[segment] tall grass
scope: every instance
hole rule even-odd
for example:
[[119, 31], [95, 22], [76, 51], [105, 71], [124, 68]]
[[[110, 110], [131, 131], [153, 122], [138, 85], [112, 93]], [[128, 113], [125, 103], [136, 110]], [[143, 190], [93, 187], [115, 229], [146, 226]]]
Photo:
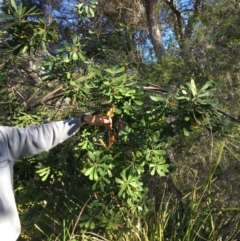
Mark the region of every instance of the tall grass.
[[235, 241], [240, 240], [240, 208], [236, 207], [224, 207], [221, 201], [225, 194], [224, 192], [216, 196], [212, 192], [212, 184], [215, 181], [213, 177], [220, 162], [221, 161], [224, 148], [224, 143], [222, 143], [217, 159], [207, 178], [206, 182], [199, 186], [195, 186], [192, 191], [183, 197], [177, 198], [170, 194], [169, 196], [164, 190], [158, 211], [152, 210], [152, 212], [147, 215], [145, 219], [142, 219], [141, 230], [137, 227], [132, 227], [132, 234], [125, 237], [125, 241], [135, 241], [139, 240], [144, 241], [198, 241], [202, 240], [213, 241]]

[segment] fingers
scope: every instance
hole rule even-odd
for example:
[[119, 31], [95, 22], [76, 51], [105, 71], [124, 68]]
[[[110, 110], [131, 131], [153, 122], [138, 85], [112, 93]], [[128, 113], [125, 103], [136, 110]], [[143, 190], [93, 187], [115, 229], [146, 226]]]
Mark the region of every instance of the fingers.
[[104, 125], [106, 128], [111, 130], [112, 128], [112, 118], [108, 117], [109, 116], [104, 116], [100, 117], [95, 115], [94, 116], [88, 115], [86, 117], [85, 115], [85, 120], [88, 124], [89, 125]]
[[106, 128], [111, 129], [112, 129], [112, 118], [111, 118], [107, 116], [102, 116], [100, 119], [100, 123], [106, 127]]

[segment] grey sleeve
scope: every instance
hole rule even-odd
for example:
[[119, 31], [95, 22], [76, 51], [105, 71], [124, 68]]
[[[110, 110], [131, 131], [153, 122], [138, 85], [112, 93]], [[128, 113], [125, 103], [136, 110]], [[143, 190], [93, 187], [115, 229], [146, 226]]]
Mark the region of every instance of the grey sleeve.
[[68, 120], [55, 122], [39, 125], [41, 126], [28, 126], [25, 128], [5, 127], [1, 127], [2, 133], [4, 137], [5, 141], [5, 145], [8, 152], [8, 157], [10, 161], [15, 161], [19, 156], [23, 156], [40, 153], [44, 151], [47, 151], [54, 147], [58, 144], [64, 141], [76, 133], [79, 129], [79, 123], [77, 118]]

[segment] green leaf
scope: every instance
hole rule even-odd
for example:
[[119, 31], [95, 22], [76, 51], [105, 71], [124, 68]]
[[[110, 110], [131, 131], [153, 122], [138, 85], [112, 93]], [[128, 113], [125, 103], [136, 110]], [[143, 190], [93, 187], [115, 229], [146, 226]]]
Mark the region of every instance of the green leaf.
[[29, 15], [28, 16], [40, 14], [41, 13], [37, 13], [37, 8], [38, 7], [34, 6], [32, 8], [28, 10], [25, 14]]
[[72, 36], [72, 41], [75, 45], [77, 43], [78, 39], [78, 37], [76, 33], [75, 32]]
[[91, 167], [87, 169], [84, 168], [82, 171], [85, 176], [89, 176], [92, 171], [93, 171], [94, 167]]
[[48, 179], [49, 173], [46, 173], [41, 179], [42, 181], [46, 181], [47, 177]]
[[187, 91], [183, 89], [182, 88], [182, 93], [185, 95], [187, 95]]
[[13, 14], [15, 18], [19, 19], [20, 17], [19, 13], [18, 12], [14, 12]]
[[207, 89], [212, 86], [213, 86], [213, 83], [211, 81], [207, 81], [204, 85], [200, 90], [199, 92], [205, 91]]
[[124, 181], [118, 178], [115, 178], [115, 182], [119, 184], [123, 184], [124, 182]]
[[154, 168], [153, 168], [150, 173], [152, 176], [156, 174], [155, 173], [156, 169]]
[[22, 8], [22, 15], [24, 15], [27, 9], [25, 6]]
[[72, 55], [72, 59], [76, 61], [77, 59], [78, 61], [78, 54], [75, 52], [73, 52]]
[[87, 154], [89, 158], [90, 159], [94, 161], [95, 159], [95, 157], [93, 153], [89, 151], [88, 152]]
[[45, 172], [50, 168], [48, 167], [44, 168], [43, 168], [36, 171], [36, 173], [38, 173], [40, 175], [42, 175], [40, 174]]
[[185, 136], [189, 136], [189, 133], [187, 129], [185, 128], [183, 128], [183, 131]]
[[19, 15], [22, 15], [22, 6], [23, 8], [22, 1], [19, 5], [19, 7], [18, 11]]
[[95, 170], [94, 166], [91, 172], [90, 171], [89, 178], [90, 180], [94, 180], [94, 174]]
[[94, 181], [98, 180], [99, 177], [98, 176], [97, 170], [98, 169], [94, 168], [93, 175], [93, 180], [96, 180]]
[[63, 62], [68, 63], [69, 61], [68, 55], [66, 54], [64, 54], [63, 57]]
[[78, 52], [78, 56], [81, 61], [85, 61], [86, 59], [84, 55], [82, 53]]
[[197, 89], [195, 83], [193, 79], [191, 79], [190, 86], [191, 91], [194, 97], [197, 93]]
[[88, 141], [84, 141], [82, 147], [83, 151], [84, 150], [88, 148]]
[[115, 74], [117, 74], [125, 71], [125, 67], [123, 67], [119, 68], [119, 69], [115, 71]]
[[166, 172], [167, 174], [169, 172], [168, 167], [170, 165], [166, 164], [162, 164], [164, 165], [159, 165], [157, 168], [157, 172], [159, 176], [166, 176]]
[[124, 74], [116, 78], [115, 79], [116, 82], [125, 82], [127, 78], [127, 74]]
[[114, 74], [114, 73], [112, 69], [108, 68], [103, 70], [112, 75]]
[[70, 79], [71, 77], [71, 73], [69, 72], [67, 72], [67, 79]]
[[133, 96], [136, 92], [136, 90], [134, 89], [130, 90], [128, 90], [125, 94], [125, 96]]
[[90, 229], [94, 229], [96, 225], [95, 224], [92, 220], [90, 224]]
[[95, 16], [94, 12], [92, 8], [89, 8], [89, 17], [94, 17]]
[[198, 98], [207, 97], [211, 97], [212, 96], [214, 92], [209, 90], [207, 91], [206, 91], [203, 93], [198, 95]]
[[133, 100], [135, 104], [140, 106], [144, 103], [142, 101], [138, 100], [134, 100], [136, 99]]
[[150, 96], [151, 100], [158, 102], [159, 101], [164, 101], [164, 98], [160, 96]]
[[21, 49], [21, 54], [25, 54], [28, 49], [28, 46], [24, 46], [22, 50]]
[[185, 96], [176, 96], [175, 99], [178, 100], [185, 100], [189, 101], [191, 99], [189, 97]]
[[198, 102], [204, 105], [210, 105], [214, 106], [214, 107], [218, 105], [218, 100], [216, 99], [209, 99], [203, 100], [199, 99]]
[[17, 7], [15, 0], [10, 0], [12, 7], [17, 11], [18, 10]]
[[125, 197], [124, 192], [126, 188], [125, 186], [121, 186], [120, 190], [118, 194], [119, 197], [123, 196], [124, 198], [124, 195]]

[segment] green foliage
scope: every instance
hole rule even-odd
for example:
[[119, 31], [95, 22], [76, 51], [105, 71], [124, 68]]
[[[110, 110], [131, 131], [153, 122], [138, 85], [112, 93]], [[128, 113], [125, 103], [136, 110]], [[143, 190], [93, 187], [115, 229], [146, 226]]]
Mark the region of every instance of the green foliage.
[[90, 18], [95, 16], [94, 9], [97, 7], [95, 6], [99, 3], [95, 0], [93, 0], [89, 1], [86, 5], [86, 3], [83, 2], [85, 1], [79, 1], [81, 2], [77, 5], [76, 5], [78, 13], [80, 17], [86, 17]]
[[188, 136], [190, 131], [192, 131], [196, 128], [202, 126], [204, 127], [209, 126], [209, 127], [214, 126], [223, 126], [224, 119], [221, 120], [221, 114], [218, 113], [217, 108], [218, 104], [218, 100], [214, 98], [215, 88], [212, 81], [207, 81], [199, 91], [197, 88], [194, 80], [192, 78], [191, 81], [185, 85], [180, 85], [178, 92], [175, 92], [171, 89], [168, 90], [167, 98], [157, 95], [150, 96], [151, 100], [160, 104], [156, 108], [151, 110], [155, 113], [159, 112], [164, 113], [167, 118], [171, 117], [173, 119], [170, 123], [172, 130], [175, 134], [183, 131], [184, 136]]
[[[80, 2], [74, 9], [79, 18], [79, 22], [84, 28], [80, 30], [74, 27], [68, 39], [58, 38], [62, 24], [56, 21], [48, 22], [39, 18], [39, 12], [35, 7], [28, 9], [21, 4], [11, 0], [6, 6], [0, 28], [1, 35], [6, 41], [0, 43], [1, 59], [1, 103], [3, 107], [5, 124], [22, 126], [78, 116], [84, 113], [96, 113], [103, 116], [114, 106], [113, 130], [109, 131], [100, 126], [83, 129], [79, 134], [47, 153], [19, 160], [15, 165], [16, 193], [19, 201], [19, 210], [23, 224], [23, 239], [50, 240], [134, 240], [198, 240], [201, 236], [209, 240], [217, 240], [225, 229], [224, 223], [227, 219], [222, 214], [225, 209], [219, 208], [222, 196], [214, 197], [210, 195], [213, 177], [217, 172], [222, 153], [219, 157], [216, 168], [210, 175], [206, 185], [199, 185], [194, 179], [196, 175], [201, 183], [206, 179], [206, 166], [198, 172], [192, 164], [196, 158], [198, 166], [205, 162], [208, 168], [213, 158], [213, 150], [204, 151], [204, 146], [213, 146], [214, 130], [223, 133], [226, 119], [217, 110], [216, 93], [223, 97], [226, 73], [217, 69], [217, 63], [221, 61], [221, 66], [226, 66], [223, 60], [226, 49], [222, 50], [204, 47], [205, 55], [199, 59], [197, 50], [204, 45], [209, 38], [213, 47], [216, 39], [211, 40], [210, 35], [203, 35], [200, 29], [205, 27], [206, 22], [202, 21], [194, 30], [193, 39], [189, 41], [184, 54], [179, 53], [179, 48], [169, 49], [169, 56], [160, 63], [139, 64], [134, 61], [140, 56], [139, 51], [131, 35], [131, 25], [118, 23], [119, 29], [109, 26], [105, 32], [94, 22], [98, 5], [96, 1]], [[182, 196], [177, 198], [172, 194], [162, 193], [162, 182], [170, 183], [171, 178], [180, 172], [184, 173], [178, 176]], [[169, 85], [164, 93], [158, 89], [150, 94], [144, 87], [149, 81], [153, 85]], [[224, 44], [237, 47], [233, 31], [230, 38], [220, 38], [222, 49]], [[45, 97], [60, 87], [61, 93], [47, 102]], [[33, 61], [36, 69], [22, 68], [24, 61], [28, 62]], [[231, 217], [228, 225], [239, 225], [239, 221]], [[200, 156], [194, 155], [194, 149], [203, 149]], [[30, 80], [35, 77], [35, 83], [25, 80], [26, 74]], [[160, 194], [160, 210], [154, 209], [157, 205]], [[184, 179], [190, 173], [194, 173], [194, 177]], [[232, 126], [228, 125], [229, 133], [233, 132]], [[224, 54], [213, 60], [218, 53]], [[172, 147], [174, 155], [168, 154]], [[15, 57], [13, 64], [8, 60]], [[233, 237], [238, 235], [234, 228]], [[32, 93], [24, 95], [28, 89]], [[234, 17], [233, 26], [237, 27]], [[20, 85], [22, 80], [27, 86]], [[195, 138], [199, 143], [193, 143]], [[223, 152], [223, 145], [219, 150]], [[38, 73], [36, 78], [34, 72]]]
[[[10, 2], [7, 2], [6, 6], [3, 6], [2, 9], [7, 8], [6, 12], [1, 14], [5, 22], [0, 27], [0, 31], [7, 31], [9, 37], [6, 42], [1, 43], [1, 48], [7, 49], [11, 49], [11, 57], [27, 53], [30, 54], [31, 51], [35, 51], [40, 48], [46, 48], [46, 44], [47, 45], [58, 40], [58, 37], [56, 31], [57, 23], [54, 21], [47, 25], [42, 19], [34, 19], [40, 14], [35, 6], [28, 10], [21, 2], [18, 6], [15, 0], [11, 0]], [[30, 20], [32, 16], [34, 20]]]

